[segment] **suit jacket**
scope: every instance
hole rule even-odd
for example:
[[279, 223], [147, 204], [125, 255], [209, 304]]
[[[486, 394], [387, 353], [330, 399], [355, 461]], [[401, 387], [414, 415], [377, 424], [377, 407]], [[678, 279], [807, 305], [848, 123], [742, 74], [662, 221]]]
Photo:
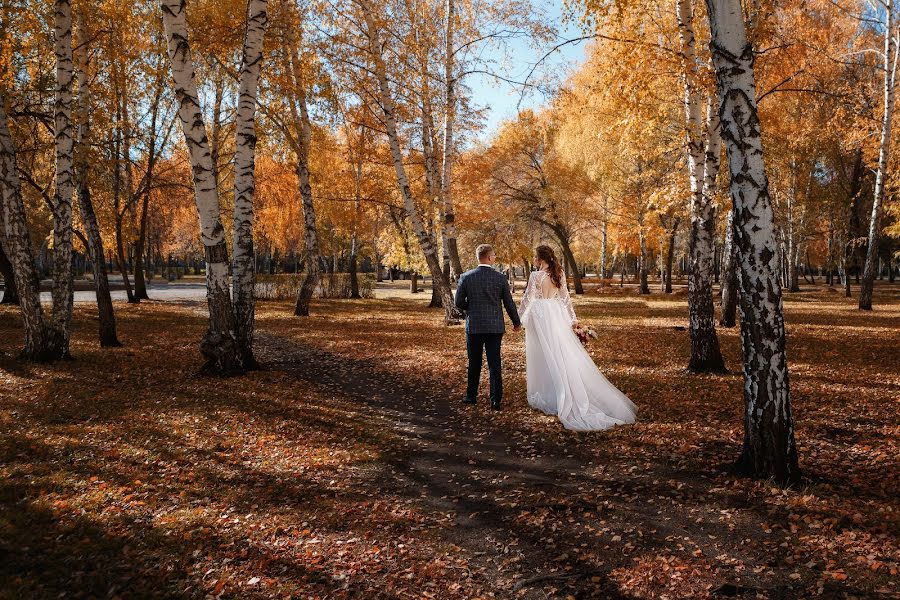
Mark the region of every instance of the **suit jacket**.
[[506, 329], [501, 304], [505, 309], [515, 327], [521, 325], [517, 309], [513, 301], [509, 285], [505, 276], [492, 268], [485, 266], [480, 266], [463, 274], [458, 281], [455, 299], [456, 306], [466, 313], [466, 321], [465, 330], [467, 334], [502, 334]]

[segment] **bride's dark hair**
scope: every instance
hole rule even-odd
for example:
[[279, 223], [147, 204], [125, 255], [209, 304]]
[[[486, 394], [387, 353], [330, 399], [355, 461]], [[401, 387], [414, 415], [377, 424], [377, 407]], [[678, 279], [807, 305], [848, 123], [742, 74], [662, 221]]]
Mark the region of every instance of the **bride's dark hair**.
[[548, 271], [552, 282], [557, 288], [561, 287], [563, 269], [558, 260], [553, 249], [546, 245], [540, 245], [535, 249], [536, 257], [540, 260], [544, 261], [548, 266]]

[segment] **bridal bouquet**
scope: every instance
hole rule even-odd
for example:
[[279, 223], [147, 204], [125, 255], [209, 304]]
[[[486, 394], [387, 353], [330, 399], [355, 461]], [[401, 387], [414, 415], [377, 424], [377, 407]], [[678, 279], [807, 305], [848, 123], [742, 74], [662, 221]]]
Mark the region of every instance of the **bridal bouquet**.
[[597, 332], [592, 328], [576, 322], [573, 326], [573, 332], [575, 333], [582, 345], [586, 345], [589, 341], [598, 337]]

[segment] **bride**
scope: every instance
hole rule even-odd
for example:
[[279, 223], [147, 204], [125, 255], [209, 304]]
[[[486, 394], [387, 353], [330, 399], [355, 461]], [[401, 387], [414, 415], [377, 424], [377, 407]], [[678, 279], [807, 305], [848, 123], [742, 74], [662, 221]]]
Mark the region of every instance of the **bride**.
[[606, 429], [616, 425], [634, 422], [637, 409], [633, 403], [604, 377], [572, 329], [577, 320], [573, 309], [562, 269], [552, 248], [542, 245], [536, 248], [536, 263], [541, 269], [531, 273], [519, 311], [526, 334], [527, 399], [530, 405], [548, 414], [557, 415], [566, 429], [581, 431]]

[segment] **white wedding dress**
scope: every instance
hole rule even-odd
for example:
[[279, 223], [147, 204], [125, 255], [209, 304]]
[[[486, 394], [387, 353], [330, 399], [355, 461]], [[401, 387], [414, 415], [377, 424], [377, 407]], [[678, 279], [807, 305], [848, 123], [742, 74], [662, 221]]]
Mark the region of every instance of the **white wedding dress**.
[[603, 376], [572, 329], [572, 325], [576, 319], [565, 281], [557, 289], [546, 270], [531, 273], [519, 310], [521, 320], [525, 328], [526, 346], [527, 399], [531, 406], [551, 415], [556, 415], [567, 429], [579, 431], [601, 430], [635, 421], [636, 406]]

